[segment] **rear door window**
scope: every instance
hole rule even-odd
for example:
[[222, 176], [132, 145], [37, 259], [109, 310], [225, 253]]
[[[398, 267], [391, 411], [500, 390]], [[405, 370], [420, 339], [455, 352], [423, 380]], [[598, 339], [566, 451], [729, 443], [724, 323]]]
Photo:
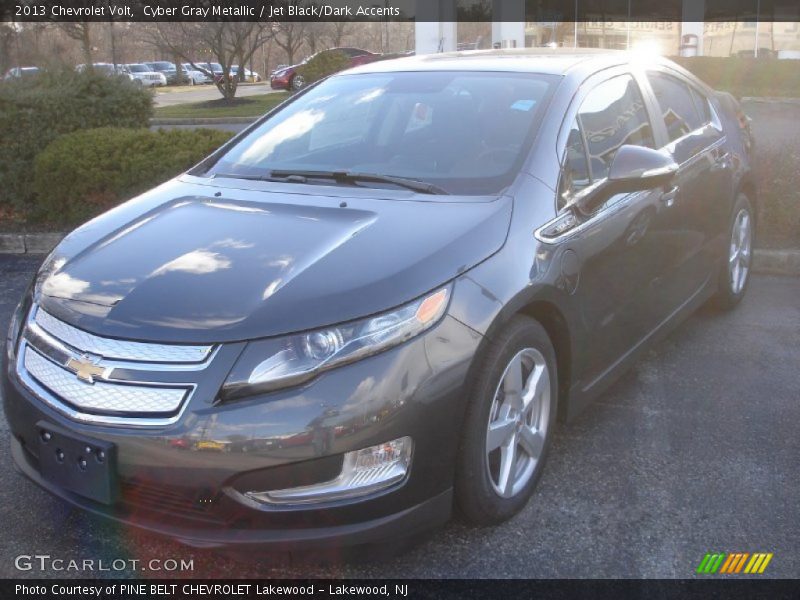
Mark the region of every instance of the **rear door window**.
[[674, 141], [698, 129], [710, 119], [702, 115], [688, 85], [673, 76], [658, 72], [649, 72], [648, 78], [656, 98], [668, 133], [669, 141]]

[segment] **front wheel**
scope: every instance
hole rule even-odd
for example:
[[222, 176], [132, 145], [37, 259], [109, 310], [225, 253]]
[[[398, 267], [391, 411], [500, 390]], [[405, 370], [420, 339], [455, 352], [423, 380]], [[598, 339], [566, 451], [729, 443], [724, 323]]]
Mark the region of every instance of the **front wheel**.
[[298, 91], [305, 87], [305, 80], [303, 76], [299, 74], [297, 74], [291, 79], [290, 86], [293, 91]]
[[748, 284], [752, 261], [752, 250], [754, 235], [754, 216], [752, 206], [747, 196], [739, 194], [735, 203], [729, 228], [727, 251], [719, 276], [718, 290], [715, 299], [717, 307], [724, 309], [730, 309], [736, 306], [744, 296]]
[[535, 320], [516, 316], [497, 336], [484, 351], [471, 382], [472, 386], [456, 471], [456, 503], [463, 516], [473, 524], [486, 525], [499, 523], [512, 517], [526, 505], [542, 472], [555, 422], [558, 392], [557, 368], [554, 348], [544, 328]]

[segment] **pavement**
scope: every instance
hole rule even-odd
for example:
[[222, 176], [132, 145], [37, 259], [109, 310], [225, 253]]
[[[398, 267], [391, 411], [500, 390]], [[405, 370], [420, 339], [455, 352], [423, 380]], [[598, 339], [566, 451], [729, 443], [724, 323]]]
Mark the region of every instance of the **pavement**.
[[[765, 577], [798, 577], [800, 573], [800, 476], [800, 438], [797, 429], [800, 418], [800, 301], [800, 278], [760, 276], [753, 277], [747, 296], [735, 311], [719, 314], [703, 308], [663, 341], [653, 346], [629, 372], [571, 424], [557, 427], [549, 462], [532, 500], [517, 518], [495, 528], [475, 528], [453, 521], [411, 550], [385, 561], [286, 568], [263, 556], [238, 561], [211, 551], [200, 552], [139, 534], [75, 510], [15, 473], [9, 460], [0, 461], [0, 577], [81, 577], [82, 571], [16, 571], [14, 556], [41, 553], [64, 559], [194, 558], [194, 570], [180, 576], [213, 577], [289, 577], [452, 578], [465, 577], [578, 578], [690, 578], [706, 552], [774, 552]], [[4, 332], [12, 309], [41, 259], [29, 256], [0, 256], [0, 327]], [[0, 448], [8, 448], [8, 426], [0, 418]], [[100, 578], [135, 574], [129, 571], [89, 574]]]
[[[156, 90], [154, 97], [154, 107], [161, 107], [219, 99], [222, 97], [216, 86], [210, 85], [195, 86], [179, 91], [160, 91]], [[240, 85], [237, 90], [237, 97], [244, 97], [276, 92], [272, 90], [269, 83], [259, 83], [257, 84], [248, 84]]]

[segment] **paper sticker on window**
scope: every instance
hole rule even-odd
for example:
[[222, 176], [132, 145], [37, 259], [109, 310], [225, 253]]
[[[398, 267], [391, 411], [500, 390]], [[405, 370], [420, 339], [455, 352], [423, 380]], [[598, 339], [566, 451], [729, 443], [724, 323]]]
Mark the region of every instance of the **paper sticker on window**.
[[535, 104], [535, 100], [517, 100], [511, 105], [511, 109], [515, 110], [524, 111], [529, 111], [533, 108]]

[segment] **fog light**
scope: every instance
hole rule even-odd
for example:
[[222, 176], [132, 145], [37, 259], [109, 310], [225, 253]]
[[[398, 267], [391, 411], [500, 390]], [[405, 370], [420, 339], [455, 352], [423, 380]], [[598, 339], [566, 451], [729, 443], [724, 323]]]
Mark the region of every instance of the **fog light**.
[[371, 494], [399, 483], [405, 479], [410, 467], [413, 443], [411, 437], [404, 437], [388, 442], [345, 454], [341, 473], [335, 479], [322, 483], [292, 488], [259, 492], [255, 491], [246, 492], [244, 496], [261, 503], [282, 505], [293, 504], [307, 504], [354, 498]]

